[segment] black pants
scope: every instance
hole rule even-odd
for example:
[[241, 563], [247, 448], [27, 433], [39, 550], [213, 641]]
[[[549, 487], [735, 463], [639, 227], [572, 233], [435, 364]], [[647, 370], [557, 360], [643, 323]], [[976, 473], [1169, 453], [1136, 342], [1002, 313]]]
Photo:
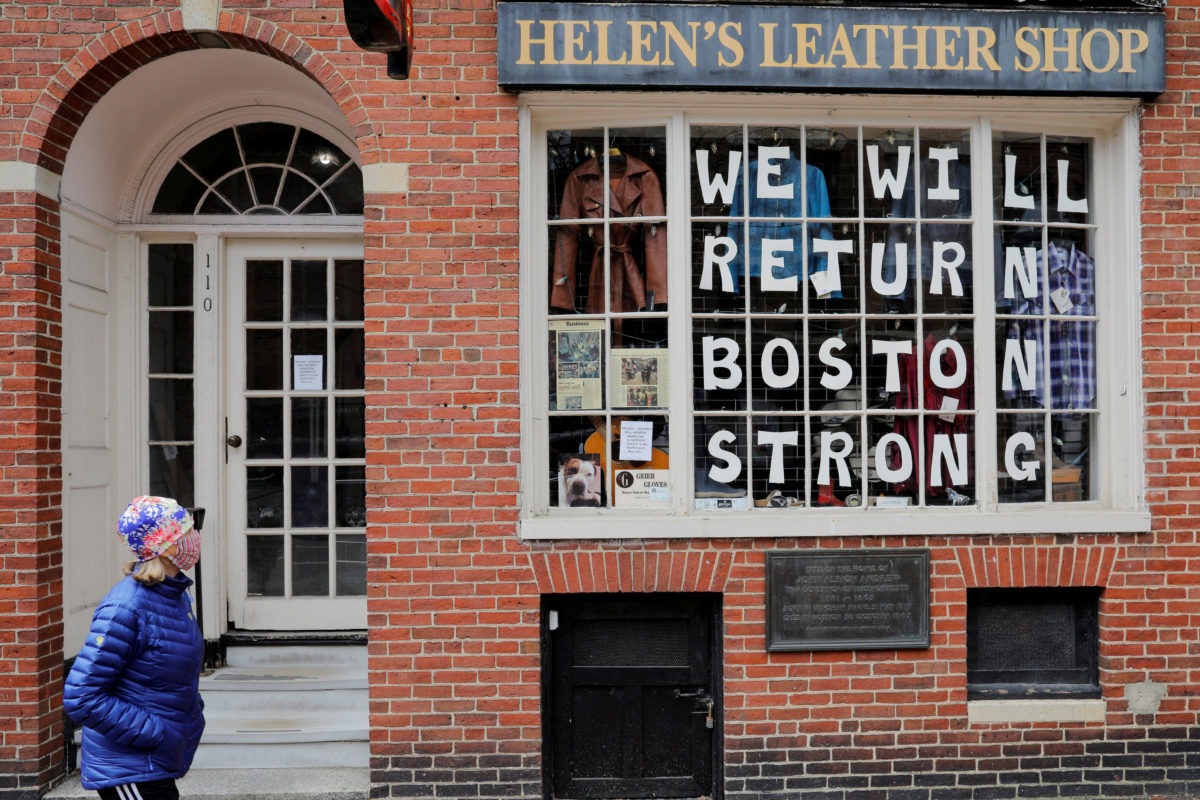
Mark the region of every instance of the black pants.
[[180, 796], [174, 779], [167, 779], [106, 788], [98, 790], [101, 800], [179, 800]]

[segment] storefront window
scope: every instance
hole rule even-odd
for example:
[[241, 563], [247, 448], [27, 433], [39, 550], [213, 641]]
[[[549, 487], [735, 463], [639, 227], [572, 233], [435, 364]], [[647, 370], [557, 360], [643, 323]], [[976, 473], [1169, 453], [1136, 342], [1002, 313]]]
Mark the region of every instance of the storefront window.
[[1130, 213], [1137, 198], [1099, 194], [1097, 172], [1125, 164], [1097, 161], [1097, 148], [1115, 152], [1102, 138], [969, 120], [957, 124], [837, 124], [812, 120], [710, 123], [697, 116], [677, 115], [659, 124], [581, 127], [545, 125], [529, 148], [546, 201], [536, 212], [537, 246], [527, 275], [540, 289], [538, 336], [546, 336], [545, 389], [535, 401], [546, 413], [535, 457], [544, 467], [529, 515], [592, 519], [662, 516], [736, 520], [895, 515], [939, 508], [978, 518], [980, 512], [1045, 512], [1137, 506], [1136, 498], [1109, 489], [1103, 447], [1120, 447], [1121, 408], [1106, 432], [1103, 413], [1106, 374], [1128, 376], [1122, 352], [1104, 353], [1103, 325], [1132, 317], [1121, 287], [1137, 250], [1117, 248], [1099, 259], [1097, 240], [1112, 240], [1097, 221]]

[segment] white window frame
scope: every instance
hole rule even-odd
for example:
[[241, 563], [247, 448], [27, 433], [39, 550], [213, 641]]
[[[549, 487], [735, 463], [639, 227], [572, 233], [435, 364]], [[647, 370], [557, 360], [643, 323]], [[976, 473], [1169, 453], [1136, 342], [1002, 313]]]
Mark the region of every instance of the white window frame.
[[[709, 538], [850, 535], [1144, 532], [1151, 528], [1144, 497], [1140, 314], [1139, 101], [1123, 98], [987, 98], [961, 97], [560, 93], [529, 93], [520, 102], [521, 234], [521, 538], [531, 539]], [[668, 332], [672, 344], [670, 365], [671, 501], [669, 510], [551, 508], [547, 475], [549, 378], [546, 365], [548, 327], [545, 133], [549, 130], [660, 125], [666, 129], [668, 151], [676, 154], [688, 151], [688, 121], [709, 124], [791, 124], [807, 122], [832, 127], [844, 126], [968, 128], [972, 131], [973, 197], [986, 198], [992, 195], [991, 129], [1093, 138], [1092, 196], [1105, 200], [1094, 204], [1095, 252], [1106, 254], [1097, 275], [1097, 351], [1103, 365], [1097, 385], [1096, 499], [1080, 502], [997, 504], [992, 468], [980, 468], [976, 481], [977, 504], [969, 507], [695, 510], [692, 506], [692, 352], [688, 313], [671, 313]], [[668, 262], [672, 268], [670, 307], [690, 308], [689, 283], [676, 272], [689, 263], [687, 159], [676, 155], [669, 158], [665, 183], [668, 214]], [[982, 336], [975, 341], [976, 393], [980, 399], [975, 431], [977, 465], [995, 464], [996, 414], [984, 413], [995, 404], [993, 353], [980, 352]], [[982, 285], [990, 285], [993, 220], [987, 202], [974, 224], [973, 244]], [[977, 328], [989, 325], [995, 312], [976, 303]]]

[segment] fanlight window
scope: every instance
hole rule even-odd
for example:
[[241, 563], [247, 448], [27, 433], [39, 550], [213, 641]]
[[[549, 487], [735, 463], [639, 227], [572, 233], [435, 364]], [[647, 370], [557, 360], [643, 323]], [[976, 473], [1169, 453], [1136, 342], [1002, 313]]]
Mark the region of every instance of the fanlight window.
[[344, 151], [323, 137], [293, 125], [270, 122], [259, 122], [232, 126], [195, 145], [174, 165], [159, 189], [152, 208], [153, 214], [192, 215], [358, 215], [363, 213], [362, 171]]

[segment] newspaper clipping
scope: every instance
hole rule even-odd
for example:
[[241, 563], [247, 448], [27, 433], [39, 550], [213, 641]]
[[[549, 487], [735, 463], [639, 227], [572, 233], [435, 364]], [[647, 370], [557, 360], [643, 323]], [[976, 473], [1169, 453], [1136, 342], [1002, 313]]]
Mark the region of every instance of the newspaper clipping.
[[613, 348], [612, 353], [612, 395], [611, 402], [613, 408], [653, 408], [665, 406], [668, 400], [667, 383], [667, 348]]
[[555, 384], [555, 410], [594, 410], [603, 408], [602, 368], [603, 336], [605, 324], [603, 320], [551, 320], [550, 327], [552, 360], [551, 377]]

